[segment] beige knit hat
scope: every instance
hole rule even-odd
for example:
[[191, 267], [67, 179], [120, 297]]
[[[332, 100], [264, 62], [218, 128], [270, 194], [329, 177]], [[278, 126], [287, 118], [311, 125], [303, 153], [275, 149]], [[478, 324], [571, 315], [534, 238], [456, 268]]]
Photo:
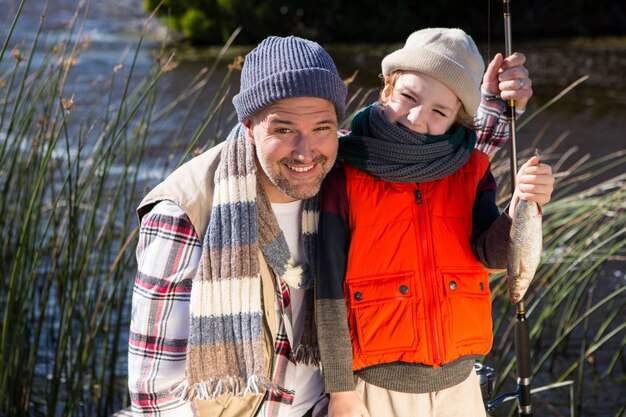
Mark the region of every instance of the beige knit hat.
[[404, 70], [420, 72], [433, 77], [443, 83], [458, 96], [467, 112], [472, 115], [476, 114], [480, 101], [480, 86], [485, 67], [483, 60], [476, 45], [470, 36], [460, 29], [442, 28], [427, 28], [413, 33], [408, 37], [404, 47], [389, 54], [382, 61], [383, 76], [387, 76], [396, 70]]

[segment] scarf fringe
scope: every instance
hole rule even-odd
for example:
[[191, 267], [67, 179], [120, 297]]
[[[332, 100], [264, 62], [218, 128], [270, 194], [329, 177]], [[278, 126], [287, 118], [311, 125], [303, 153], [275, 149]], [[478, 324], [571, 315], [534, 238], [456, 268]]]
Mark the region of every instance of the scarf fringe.
[[194, 383], [190, 383], [187, 381], [180, 383], [172, 392], [183, 401], [206, 400], [214, 400], [218, 397], [229, 394], [236, 396], [242, 397], [246, 395], [264, 395], [266, 391], [271, 390], [285, 391], [270, 381], [266, 377], [259, 375], [253, 375], [246, 379], [241, 377], [228, 376], [220, 378], [216, 378]]
[[284, 273], [280, 276], [283, 281], [289, 286], [293, 288], [304, 288], [304, 270], [302, 266], [297, 264], [294, 258], [291, 256], [287, 263], [284, 267]]
[[302, 363], [308, 365], [320, 366], [321, 360], [319, 349], [317, 346], [312, 346], [300, 344], [296, 348], [293, 355], [294, 358], [297, 363]]

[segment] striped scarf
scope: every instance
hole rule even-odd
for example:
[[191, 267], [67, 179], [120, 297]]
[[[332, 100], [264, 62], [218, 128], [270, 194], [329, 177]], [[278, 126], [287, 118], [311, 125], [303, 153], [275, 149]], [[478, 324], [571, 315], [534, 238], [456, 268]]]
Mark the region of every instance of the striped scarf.
[[469, 159], [476, 143], [476, 133], [472, 130], [459, 125], [451, 133], [442, 135], [425, 135], [414, 132], [406, 128], [389, 122], [384, 115], [380, 105], [376, 104], [364, 108], [353, 117], [351, 129], [352, 133], [339, 139], [339, 157], [348, 164], [363, 170], [374, 177], [391, 182], [420, 182], [437, 180], [451, 175], [463, 166]]
[[312, 299], [318, 214], [319, 210], [317, 196], [303, 202], [302, 228], [304, 248], [307, 256], [307, 265], [296, 266], [290, 254], [284, 235], [279, 227], [268, 198], [257, 178], [254, 147], [246, 138], [242, 127], [239, 123], [227, 137], [216, 173], [212, 212], [204, 239], [200, 266], [192, 284], [190, 307], [191, 313], [187, 357], [187, 379], [180, 388], [184, 399], [211, 399], [227, 393], [235, 395], [262, 394], [268, 389], [281, 390], [281, 370], [272, 378], [264, 374], [264, 318], [259, 257], [259, 249], [279, 282], [286, 282], [292, 287], [308, 289], [305, 304], [305, 327], [300, 345], [295, 349], [288, 349], [294, 361], [318, 364], [319, 355], [311, 305], [306, 303]]

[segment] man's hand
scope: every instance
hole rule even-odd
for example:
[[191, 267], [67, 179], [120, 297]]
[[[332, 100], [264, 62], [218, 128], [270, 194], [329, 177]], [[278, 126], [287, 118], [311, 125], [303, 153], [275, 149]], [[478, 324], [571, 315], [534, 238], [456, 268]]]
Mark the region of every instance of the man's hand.
[[365, 405], [358, 395], [355, 391], [346, 391], [342, 392], [330, 393], [330, 399], [328, 417], [371, 417]]
[[516, 52], [505, 59], [500, 53], [496, 54], [486, 70], [483, 78], [482, 91], [487, 94], [498, 95], [504, 100], [515, 100], [516, 108], [519, 111], [524, 111], [528, 101], [533, 94], [532, 87], [532, 82], [529, 76], [529, 71], [524, 65], [526, 59], [524, 55]]

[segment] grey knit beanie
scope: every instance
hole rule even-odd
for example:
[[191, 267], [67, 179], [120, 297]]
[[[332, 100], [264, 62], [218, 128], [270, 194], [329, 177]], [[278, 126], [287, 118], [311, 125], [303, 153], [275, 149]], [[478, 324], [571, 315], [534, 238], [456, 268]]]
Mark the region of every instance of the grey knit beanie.
[[480, 101], [480, 86], [485, 67], [484, 62], [473, 39], [461, 29], [439, 28], [427, 28], [413, 33], [408, 37], [403, 48], [395, 51], [385, 57], [382, 62], [383, 75], [387, 76], [396, 70], [406, 70], [420, 72], [433, 77], [443, 83], [458, 96], [467, 112], [472, 115], [476, 114]]
[[344, 117], [347, 88], [342, 80], [330, 55], [317, 43], [293, 36], [285, 37], [270, 36], [264, 40], [246, 56], [241, 75], [240, 92], [234, 96], [233, 101], [239, 121], [243, 121], [267, 106], [281, 99], [300, 97], [318, 97], [328, 100], [334, 104], [339, 121]]

